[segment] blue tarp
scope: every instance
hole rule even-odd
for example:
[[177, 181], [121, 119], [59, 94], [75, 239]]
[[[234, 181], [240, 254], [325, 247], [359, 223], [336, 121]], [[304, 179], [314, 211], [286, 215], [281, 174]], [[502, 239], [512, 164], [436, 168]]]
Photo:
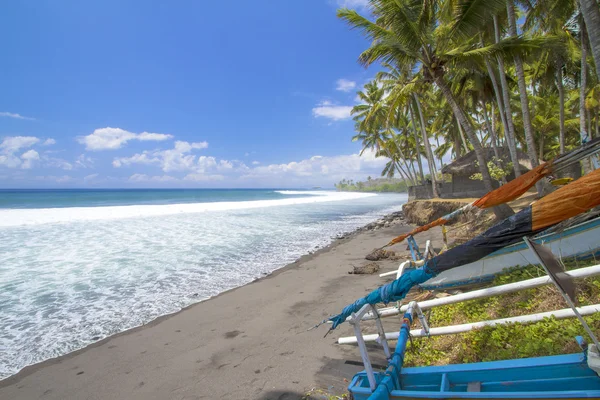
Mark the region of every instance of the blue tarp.
[[434, 260], [432, 259], [427, 262], [423, 267], [404, 273], [400, 278], [373, 291], [368, 295], [345, 307], [340, 314], [329, 319], [333, 324], [331, 329], [335, 329], [338, 325], [345, 321], [353, 312], [356, 312], [366, 304], [388, 303], [394, 301], [402, 300], [413, 287], [430, 279], [436, 275], [429, 270], [428, 264]]

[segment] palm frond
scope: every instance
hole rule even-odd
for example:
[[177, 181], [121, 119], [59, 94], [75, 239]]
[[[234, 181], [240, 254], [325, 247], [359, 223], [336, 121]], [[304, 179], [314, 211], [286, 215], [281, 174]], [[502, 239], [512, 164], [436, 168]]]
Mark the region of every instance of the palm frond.
[[472, 37], [480, 32], [483, 26], [490, 23], [491, 16], [501, 11], [506, 5], [506, 0], [459, 0], [454, 7], [454, 20], [451, 31], [451, 35], [461, 39]]

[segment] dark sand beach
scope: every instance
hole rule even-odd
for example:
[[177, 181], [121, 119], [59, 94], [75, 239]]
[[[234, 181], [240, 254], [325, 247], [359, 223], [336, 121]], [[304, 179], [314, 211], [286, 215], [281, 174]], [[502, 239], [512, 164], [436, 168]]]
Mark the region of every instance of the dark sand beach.
[[[347, 274], [353, 267], [369, 263], [364, 258], [372, 249], [382, 246], [394, 236], [408, 230], [409, 226], [399, 223], [377, 229], [363, 229], [291, 264], [264, 278], [189, 307], [175, 314], [159, 318], [151, 323], [119, 334], [70, 354], [25, 368], [18, 374], [0, 382], [0, 399], [292, 399], [299, 399], [315, 387], [330, 393], [344, 393], [348, 382], [356, 372], [362, 369], [358, 349], [353, 346], [340, 346], [335, 344], [337, 337], [352, 335], [348, 323], [323, 339], [327, 326], [307, 331], [312, 326], [326, 317], [339, 312], [344, 306], [385, 282], [378, 274], [366, 275]], [[400, 261], [384, 260], [378, 262], [383, 272], [396, 267]], [[377, 363], [383, 352], [373, 351], [373, 362]], [[389, 329], [395, 329], [398, 321], [390, 318]], [[405, 252], [405, 246], [396, 246], [395, 250]], [[427, 240], [426, 234], [420, 240]]]

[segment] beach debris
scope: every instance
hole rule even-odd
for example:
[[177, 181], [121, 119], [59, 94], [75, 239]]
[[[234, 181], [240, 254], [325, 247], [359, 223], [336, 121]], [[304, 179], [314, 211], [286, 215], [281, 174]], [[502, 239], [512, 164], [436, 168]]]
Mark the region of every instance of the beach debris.
[[372, 262], [364, 265], [358, 266], [354, 266], [352, 271], [347, 272], [350, 274], [371, 274], [375, 273], [379, 271], [380, 267], [376, 262]]
[[378, 261], [383, 259], [387, 259], [391, 257], [396, 256], [396, 253], [393, 251], [381, 249], [375, 249], [364, 258], [370, 261]]

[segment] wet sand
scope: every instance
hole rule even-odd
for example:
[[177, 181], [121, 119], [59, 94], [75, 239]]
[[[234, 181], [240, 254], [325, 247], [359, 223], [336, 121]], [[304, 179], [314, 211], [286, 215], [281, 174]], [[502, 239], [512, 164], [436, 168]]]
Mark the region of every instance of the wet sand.
[[[358, 349], [353, 346], [341, 346], [334, 344], [338, 336], [351, 336], [351, 328], [346, 324], [323, 339], [328, 326], [306, 331], [325, 317], [338, 313], [343, 307], [386, 281], [377, 275], [349, 275], [351, 268], [368, 262], [363, 257], [373, 249], [382, 246], [394, 236], [410, 230], [409, 226], [399, 224], [375, 230], [363, 230], [299, 260], [262, 279], [191, 306], [175, 314], [159, 318], [151, 323], [111, 337], [73, 353], [28, 367], [16, 375], [0, 382], [0, 399], [254, 399], [298, 399], [315, 387], [331, 393], [344, 393], [351, 377], [362, 368]], [[383, 272], [397, 267], [399, 261], [384, 260], [379, 262]], [[374, 349], [372, 363], [385, 363], [382, 352]], [[393, 330], [399, 322], [392, 318], [386, 322]], [[394, 250], [405, 252], [405, 246], [397, 245]], [[425, 241], [427, 235], [418, 239]]]

